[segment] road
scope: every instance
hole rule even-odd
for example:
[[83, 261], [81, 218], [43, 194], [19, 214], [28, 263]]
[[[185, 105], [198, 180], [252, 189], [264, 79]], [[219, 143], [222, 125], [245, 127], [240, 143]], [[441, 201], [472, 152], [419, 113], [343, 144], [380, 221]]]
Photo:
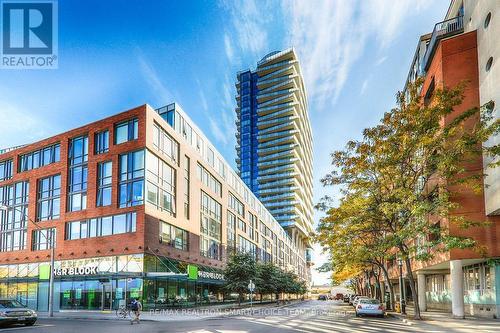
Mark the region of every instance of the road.
[[500, 332], [500, 321], [428, 321], [410, 325], [403, 323], [399, 318], [356, 318], [352, 308], [340, 302], [330, 301], [310, 301], [279, 309], [268, 309], [255, 312], [251, 314], [234, 315], [227, 317], [216, 317], [208, 319], [188, 321], [177, 321], [163, 322], [145, 321], [132, 326], [128, 321], [89, 319], [85, 320], [77, 319], [40, 319], [34, 327], [14, 327], [0, 329], [0, 333], [5, 332], [54, 333], [58, 332], [67, 333], [126, 333], [130, 332], [139, 333], [143, 332], [154, 333], [172, 332], [193, 333], [254, 333], [261, 332], [286, 333], [297, 332], [316, 333], [339, 332], [461, 332]]

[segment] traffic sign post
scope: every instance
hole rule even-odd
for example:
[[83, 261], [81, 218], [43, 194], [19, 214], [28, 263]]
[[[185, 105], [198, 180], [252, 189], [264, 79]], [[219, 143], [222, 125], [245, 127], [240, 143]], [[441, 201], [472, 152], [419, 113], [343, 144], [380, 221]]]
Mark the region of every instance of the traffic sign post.
[[253, 297], [253, 293], [255, 289], [255, 285], [252, 281], [251, 279], [248, 285], [248, 289], [250, 292], [250, 304], [252, 308], [253, 302], [252, 304]]

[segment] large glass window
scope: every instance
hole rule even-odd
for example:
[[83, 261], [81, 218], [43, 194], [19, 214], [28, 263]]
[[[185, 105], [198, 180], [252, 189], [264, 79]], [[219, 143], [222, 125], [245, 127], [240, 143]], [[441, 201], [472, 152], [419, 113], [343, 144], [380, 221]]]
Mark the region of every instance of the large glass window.
[[144, 150], [138, 151], [120, 155], [120, 164], [119, 187], [119, 207], [127, 207], [141, 205], [144, 203]]
[[216, 179], [209, 171], [200, 164], [198, 162], [197, 168], [197, 172], [199, 180], [213, 192], [219, 196], [220, 198], [222, 195], [222, 186], [221, 182]]
[[13, 172], [12, 167], [13, 169], [13, 160], [11, 159], [3, 161], [0, 162], [0, 181], [3, 181], [12, 178]]
[[94, 138], [95, 154], [99, 154], [106, 153], [109, 151], [109, 130], [105, 130], [94, 134]]
[[209, 258], [221, 260], [221, 221], [222, 219], [221, 214], [222, 208], [221, 204], [202, 191], [201, 194], [201, 216], [200, 227], [201, 231], [200, 240], [200, 253], [201, 255]]
[[79, 136], [81, 137], [74, 138], [70, 140], [68, 157], [69, 161], [68, 186], [68, 211], [79, 211], [87, 208], [87, 181], [88, 169], [87, 165], [88, 157], [88, 136]]
[[148, 169], [147, 178], [147, 201], [158, 209], [166, 211], [172, 214], [176, 213], [175, 204], [175, 190], [176, 184], [175, 169], [170, 166], [152, 153], [148, 151], [147, 154], [147, 171]]
[[227, 237], [228, 251], [233, 251], [236, 246], [236, 217], [234, 214], [229, 211], [227, 211]]
[[70, 222], [66, 223], [66, 230], [65, 239], [70, 240], [80, 239], [104, 236], [127, 233], [136, 231], [136, 212], [130, 212], [128, 213], [104, 217], [94, 218], [82, 221]]
[[177, 164], [179, 159], [179, 144], [160, 126], [154, 123], [153, 130], [153, 146], [164, 155], [171, 159]]
[[58, 143], [53, 145], [45, 147], [39, 150], [24, 154], [19, 157], [19, 172], [27, 171], [51, 164], [60, 161], [60, 144]]
[[184, 165], [184, 217], [188, 220], [189, 220], [190, 214], [189, 209], [190, 211], [190, 158], [186, 155], [185, 154], [183, 163]]
[[29, 182], [27, 181], [23, 181], [11, 185], [0, 187], [0, 205], [7, 208], [4, 210], [0, 210], [0, 251], [9, 251], [22, 250], [26, 248], [28, 216]]
[[118, 144], [134, 140], [138, 138], [138, 122], [137, 118], [135, 118], [115, 125], [115, 144]]
[[236, 212], [242, 217], [246, 216], [245, 215], [244, 204], [231, 193], [230, 192], [228, 198], [228, 202], [229, 208], [230, 208]]
[[46, 250], [56, 246], [56, 228], [49, 228], [45, 229], [34, 230], [32, 234], [32, 251], [41, 250]]
[[184, 230], [174, 226], [160, 220], [160, 239], [162, 243], [181, 250], [188, 251], [188, 232]]
[[40, 221], [58, 219], [60, 216], [60, 206], [61, 184], [61, 175], [54, 175], [44, 178], [38, 180], [38, 191], [37, 214], [37, 220]]
[[97, 193], [96, 206], [107, 206], [111, 205], [112, 195], [112, 162], [110, 161], [98, 163], [98, 167], [97, 174], [98, 172], [97, 185]]

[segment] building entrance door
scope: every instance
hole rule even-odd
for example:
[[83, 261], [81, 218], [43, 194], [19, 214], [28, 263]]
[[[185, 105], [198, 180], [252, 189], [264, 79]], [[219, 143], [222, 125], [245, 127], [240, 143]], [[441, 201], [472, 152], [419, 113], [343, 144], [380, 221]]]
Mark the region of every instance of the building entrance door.
[[111, 282], [107, 281], [108, 282], [101, 282], [101, 310], [103, 311], [108, 310], [112, 310], [113, 299], [112, 295], [113, 295], [112, 285]]

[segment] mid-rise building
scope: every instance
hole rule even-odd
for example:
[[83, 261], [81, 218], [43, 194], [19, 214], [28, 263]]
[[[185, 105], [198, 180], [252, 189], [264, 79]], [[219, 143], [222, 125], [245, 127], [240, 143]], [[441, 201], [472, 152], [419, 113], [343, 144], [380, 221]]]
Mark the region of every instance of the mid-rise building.
[[[452, 249], [448, 251], [432, 249], [434, 257], [426, 262], [414, 261], [413, 273], [418, 277], [418, 298], [421, 309], [429, 309], [449, 311], [455, 316], [462, 317], [467, 314], [500, 318], [500, 266], [497, 261], [500, 256], [500, 169], [487, 169], [486, 165], [491, 159], [487, 156], [479, 156], [472, 162], [467, 164], [468, 172], [479, 175], [485, 172], [484, 185], [480, 193], [458, 186], [451, 187], [453, 200], [460, 207], [452, 213], [473, 221], [484, 221], [484, 225], [465, 229], [460, 228], [445, 219], [436, 222], [435, 227], [447, 229], [452, 236], [472, 238], [483, 252], [470, 249]], [[443, 21], [436, 24], [432, 32], [423, 36], [419, 39], [406, 84], [419, 77], [423, 78], [421, 94], [424, 103], [430, 102], [436, 89], [443, 87], [454, 87], [463, 82], [467, 82], [463, 103], [454, 109], [454, 113], [444, 119], [444, 123], [450, 122], [453, 118], [471, 108], [480, 107], [490, 101], [494, 102], [495, 117], [498, 118], [498, 103], [500, 103], [500, 67], [498, 63], [500, 56], [500, 0], [452, 0]], [[397, 264], [391, 261], [392, 283], [397, 286], [398, 280]], [[425, 242], [436, 235], [423, 235], [417, 242]], [[487, 145], [500, 143], [498, 136], [490, 139]], [[407, 298], [412, 298], [411, 291], [406, 287]], [[399, 287], [393, 289], [398, 293]]]
[[55, 259], [54, 309], [103, 310], [116, 308], [134, 296], [142, 298], [144, 306], [148, 309], [213, 303], [232, 300], [221, 288], [224, 278], [222, 270], [229, 252], [238, 250], [248, 252], [259, 260], [272, 262], [305, 278], [308, 274], [303, 252], [238, 176], [201, 131], [175, 103], [156, 110], [145, 105], [31, 144], [0, 151], [0, 298], [14, 298], [34, 309], [46, 311], [48, 304], [51, 248], [54, 247]]
[[312, 133], [309, 119], [306, 92], [299, 62], [293, 48], [288, 50], [272, 52], [259, 61], [255, 70], [247, 70], [237, 73], [237, 105], [236, 109], [237, 119], [237, 164], [240, 176], [247, 185], [264, 204], [277, 221], [288, 231], [298, 246], [305, 249], [309, 259], [309, 238], [313, 231], [312, 174]]

